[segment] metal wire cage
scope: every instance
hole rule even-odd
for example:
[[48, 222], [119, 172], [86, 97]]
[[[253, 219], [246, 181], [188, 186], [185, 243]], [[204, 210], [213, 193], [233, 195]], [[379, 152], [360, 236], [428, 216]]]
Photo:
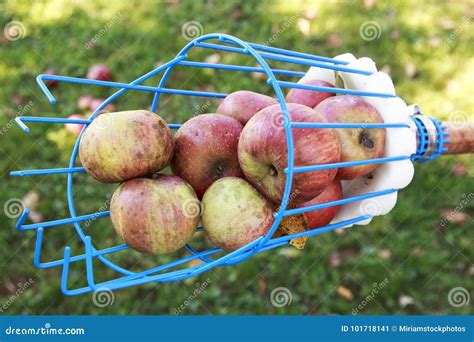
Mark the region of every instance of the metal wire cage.
[[[306, 85], [298, 83], [278, 80], [277, 76], [303, 77], [306, 73], [287, 69], [271, 69], [266, 60], [282, 62], [286, 65], [312, 66], [331, 70], [368, 76], [372, 72], [350, 68], [345, 61], [246, 42], [229, 35], [216, 33], [202, 36], [187, 44], [174, 59], [129, 83], [110, 82], [43, 74], [37, 77], [38, 84], [51, 103], [55, 105], [56, 101], [44, 81], [54, 81], [116, 88], [120, 89], [105, 100], [92, 114], [88, 120], [39, 117], [17, 117], [16, 122], [26, 132], [30, 131], [25, 122], [85, 124], [72, 151], [68, 168], [14, 171], [10, 174], [14, 176], [28, 176], [52, 174], [67, 174], [67, 197], [70, 217], [48, 222], [25, 224], [30, 209], [25, 209], [17, 221], [16, 228], [22, 231], [35, 230], [37, 234], [34, 257], [34, 265], [39, 268], [62, 267], [61, 290], [66, 295], [77, 295], [92, 291], [109, 291], [152, 282], [168, 282], [180, 280], [195, 276], [217, 266], [229, 266], [242, 262], [255, 254], [288, 244], [290, 240], [300, 237], [317, 235], [369, 219], [371, 215], [362, 215], [320, 228], [276, 238], [272, 238], [283, 218], [287, 216], [382, 196], [399, 191], [392, 188], [321, 204], [287, 210], [293, 174], [326, 169], [377, 163], [388, 163], [405, 159], [422, 161], [431, 160], [445, 151], [446, 135], [440, 121], [414, 116], [413, 120], [418, 132], [418, 145], [416, 154], [365, 160], [308, 166], [294, 165], [292, 129], [305, 128], [351, 128], [364, 126], [366, 128], [407, 128], [407, 123], [382, 123], [378, 124], [340, 123], [317, 123], [291, 122], [282, 88], [295, 88], [372, 97], [388, 98], [397, 96], [392, 94], [361, 91], [350, 89]], [[161, 93], [212, 98], [225, 98], [227, 94], [201, 91], [166, 88], [165, 85], [175, 66], [183, 66], [191, 68], [205, 68], [265, 74], [268, 78], [267, 83], [272, 87], [282, 109], [282, 125], [286, 132], [288, 160], [285, 190], [279, 209], [274, 214], [275, 220], [267, 234], [239, 249], [213, 259], [221, 250], [217, 248], [198, 251], [189, 244], [185, 246], [190, 255], [186, 257], [139, 272], [133, 272], [120, 266], [108, 259], [109, 255], [129, 249], [126, 243], [104, 249], [97, 249], [93, 244], [90, 236], [86, 235], [81, 224], [86, 221], [109, 216], [107, 211], [78, 216], [76, 212], [73, 188], [73, 178], [75, 174], [85, 172], [84, 168], [75, 166], [81, 137], [87, 127], [105, 107], [130, 90], [154, 93], [151, 111], [156, 112]], [[84, 253], [71, 256], [71, 247], [65, 246], [63, 259], [46, 262], [41, 262], [41, 252], [44, 230], [50, 227], [72, 225], [84, 246]], [[188, 51], [194, 48], [201, 48], [252, 56], [260, 66], [256, 67], [188, 61]], [[68, 276], [71, 263], [85, 262], [87, 286], [73, 289], [68, 288]], [[117, 278], [97, 283], [94, 278], [94, 261], [96, 259], [119, 274]], [[157, 87], [141, 85], [147, 80], [163, 72], [163, 74]], [[199, 259], [203, 262], [195, 266], [189, 266], [189, 261]], [[437, 133], [434, 146], [431, 134], [433, 126]], [[179, 128], [181, 124], [169, 124], [171, 129]]]

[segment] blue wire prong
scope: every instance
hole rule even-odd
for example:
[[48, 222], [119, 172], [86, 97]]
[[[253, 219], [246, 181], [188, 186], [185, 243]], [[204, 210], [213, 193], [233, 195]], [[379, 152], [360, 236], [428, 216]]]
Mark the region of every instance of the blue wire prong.
[[106, 217], [110, 215], [110, 211], [105, 211], [103, 212], [98, 212], [91, 214], [80, 216], [73, 217], [65, 219], [62, 219], [51, 221], [26, 225], [22, 225], [16, 228], [23, 230], [31, 230], [39, 228], [39, 227], [46, 228], [57, 226], [64, 225], [77, 222], [89, 220], [94, 220], [102, 217]]
[[17, 221], [15, 226], [17, 230], [22, 230], [23, 223], [24, 223], [30, 212], [30, 210], [29, 208], [25, 208], [25, 209], [22, 213]]
[[11, 171], [9, 176], [29, 176], [56, 174], [78, 173], [82, 173], [86, 170], [82, 167], [77, 167], [75, 168], [64, 168], [48, 169], [26, 170]]
[[41, 262], [41, 253], [43, 234], [43, 228], [41, 227], [37, 229], [37, 235], [35, 247], [34, 256], [34, 265], [38, 268], [45, 268], [43, 264]]
[[92, 248], [91, 236], [86, 236], [84, 240], [85, 245], [86, 265], [86, 275], [88, 286], [93, 290], [97, 289], [96, 288], [93, 271]]
[[68, 288], [68, 279], [70, 254], [71, 253], [70, 248], [71, 247], [65, 247], [64, 252], [64, 260], [62, 273], [61, 282], [61, 288], [62, 292], [66, 295], [74, 295], [74, 291], [70, 291]]

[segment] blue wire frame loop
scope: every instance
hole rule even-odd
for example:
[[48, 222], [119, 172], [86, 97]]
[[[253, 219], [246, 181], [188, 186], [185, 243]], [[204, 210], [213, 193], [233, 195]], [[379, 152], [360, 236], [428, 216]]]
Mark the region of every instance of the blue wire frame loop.
[[[25, 132], [29, 132], [28, 122], [42, 123], [83, 124], [84, 126], [73, 148], [68, 166], [64, 168], [12, 171], [11, 176], [30, 176], [50, 174], [65, 174], [66, 178], [69, 218], [24, 225], [30, 209], [25, 210], [17, 221], [18, 230], [36, 230], [37, 234], [34, 257], [34, 265], [39, 268], [48, 268], [62, 266], [61, 288], [65, 295], [76, 295], [105, 288], [113, 290], [153, 282], [170, 282], [195, 276], [217, 266], [230, 266], [241, 262], [261, 252], [288, 244], [291, 239], [304, 236], [315, 236], [339, 228], [343, 228], [372, 217], [364, 215], [316, 229], [271, 239], [284, 216], [286, 216], [386, 195], [399, 189], [388, 189], [328, 203], [287, 210], [291, 190], [293, 174], [340, 167], [378, 163], [393, 162], [410, 158], [416, 160], [413, 156], [401, 156], [332, 164], [302, 166], [294, 165], [293, 142], [292, 130], [304, 128], [352, 128], [356, 127], [377, 128], [408, 128], [406, 123], [376, 124], [352, 123], [348, 124], [291, 122], [288, 112], [282, 88], [293, 88], [387, 98], [395, 95], [382, 93], [359, 91], [341, 88], [318, 87], [278, 80], [276, 76], [302, 77], [305, 73], [291, 69], [297, 66], [311, 66], [365, 75], [371, 75], [368, 71], [349, 68], [345, 61], [246, 42], [230, 35], [215, 33], [202, 36], [189, 43], [170, 61], [129, 83], [108, 82], [53, 75], [38, 75], [37, 82], [51, 104], [56, 104], [56, 99], [45, 84], [47, 80], [114, 88], [119, 89], [105, 100], [90, 116], [87, 120], [39, 117], [17, 117], [15, 121]], [[161, 93], [186, 96], [196, 96], [212, 98], [224, 98], [227, 94], [223, 93], [165, 88], [166, 82], [176, 66], [194, 68], [206, 68], [230, 71], [263, 73], [267, 75], [267, 84], [272, 87], [281, 108], [287, 142], [288, 164], [285, 170], [287, 175], [281, 207], [274, 214], [275, 220], [267, 234], [235, 251], [226, 253], [217, 248], [202, 251], [198, 251], [188, 244], [184, 247], [191, 255], [166, 264], [156, 266], [141, 272], [133, 272], [118, 265], [109, 259], [108, 255], [129, 249], [126, 244], [119, 245], [99, 250], [94, 247], [90, 237], [86, 235], [80, 223], [109, 216], [108, 211], [77, 216], [73, 191], [73, 174], [85, 172], [84, 168], [75, 166], [80, 142], [85, 129], [105, 107], [129, 91], [137, 91], [154, 93], [150, 111], [157, 112]], [[72, 256], [70, 246], [64, 247], [64, 258], [47, 262], [41, 262], [41, 248], [45, 229], [49, 229], [60, 225], [72, 225], [85, 247], [84, 253]], [[257, 62], [257, 67], [188, 61], [188, 51], [194, 48], [209, 49], [252, 56]], [[86, 266], [86, 278], [87, 286], [75, 289], [68, 289], [68, 276], [70, 264], [76, 262], [84, 262]], [[94, 279], [94, 258], [119, 274], [117, 278], [97, 284]], [[290, 69], [272, 69], [266, 60], [286, 63], [290, 65]], [[141, 85], [145, 81], [162, 73], [161, 79], [156, 87]], [[203, 262], [199, 265], [175, 269], [199, 258]], [[181, 124], [171, 123], [169, 128], [178, 129]], [[421, 134], [421, 141], [427, 137]], [[419, 131], [422, 128], [415, 122]], [[416, 154], [422, 153], [421, 148]], [[441, 122], [439, 128], [442, 133]]]

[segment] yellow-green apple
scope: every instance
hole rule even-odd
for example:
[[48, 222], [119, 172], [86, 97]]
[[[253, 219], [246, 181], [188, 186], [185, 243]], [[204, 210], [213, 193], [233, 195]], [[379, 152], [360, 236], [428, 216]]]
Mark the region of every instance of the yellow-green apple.
[[[386, 133], [385, 128], [368, 128], [363, 125], [368, 124], [383, 123], [383, 119], [377, 109], [362, 98], [358, 96], [348, 95], [342, 95], [329, 98], [320, 103], [315, 109], [319, 113], [325, 117], [329, 122], [336, 123], [360, 123], [362, 127], [356, 128], [342, 128], [336, 129], [341, 145], [341, 161], [346, 162], [379, 158], [383, 157], [385, 145], [385, 137]], [[354, 166], [339, 168], [337, 178], [348, 180], [357, 178], [365, 175], [373, 171], [377, 166], [377, 164], [365, 164], [367, 165]]]
[[184, 123], [178, 130], [175, 135], [175, 153], [171, 164], [173, 173], [187, 181], [195, 190], [200, 199], [208, 187], [215, 181], [220, 178], [234, 176], [239, 177], [243, 177], [238, 161], [237, 150], [239, 138], [243, 127], [241, 123], [235, 119], [221, 114], [204, 114], [192, 118]]
[[[84, 126], [84, 124], [66, 123], [65, 125], [65, 129], [75, 135], [79, 135], [82, 130], [82, 129]], [[86, 118], [81, 114], [73, 114], [69, 116], [68, 115], [68, 119], [73, 119], [86, 120]]]
[[[287, 142], [285, 130], [281, 125], [282, 111], [278, 104], [266, 108], [257, 113], [245, 126], [240, 137], [238, 155], [241, 168], [245, 176], [261, 193], [275, 204], [279, 204], [283, 195], [287, 177], [285, 171], [288, 164]], [[292, 132], [294, 148], [294, 166], [307, 166], [340, 162], [340, 147], [338, 138], [334, 129], [324, 128], [294, 128]], [[292, 203], [296, 204], [310, 200], [321, 193], [334, 179], [337, 169], [329, 169], [298, 173], [294, 173], [292, 183], [291, 195]], [[289, 103], [287, 106], [289, 115], [292, 122], [309, 122], [314, 123], [327, 122], [322, 116], [309, 107], [299, 104]]]
[[[318, 104], [327, 98], [335, 96], [335, 93], [329, 92], [308, 90], [295, 88], [292, 88], [288, 93], [286, 97], [286, 103], [297, 103], [305, 105], [312, 108], [316, 107]], [[334, 88], [334, 85], [328, 82], [320, 80], [310, 79], [302, 79], [298, 84], [316, 86], [330, 87]]]
[[147, 175], [160, 170], [169, 164], [173, 155], [174, 146], [172, 133], [167, 124], [161, 117], [154, 113], [143, 110], [136, 110], [101, 114], [94, 119], [84, 132], [79, 147], [79, 154], [82, 165], [91, 176], [102, 182], [116, 182]]
[[235, 250], [245, 245], [266, 234], [269, 230], [274, 221], [272, 206], [253, 186], [243, 179], [235, 177], [226, 177], [218, 180], [211, 185], [205, 193], [202, 200], [203, 211], [201, 220], [205, 231], [210, 241], [218, 247], [228, 251]]
[[[322, 227], [327, 225], [331, 222], [338, 212], [341, 206], [332, 206], [330, 207], [324, 208], [303, 213], [307, 221], [308, 229], [312, 229]], [[303, 203], [297, 205], [297, 207], [306, 207], [330, 202], [342, 199], [342, 191], [341, 180], [335, 179], [323, 192], [311, 200], [307, 202]]]
[[216, 112], [222, 114], [235, 118], [244, 126], [250, 119], [255, 114], [262, 109], [271, 105], [278, 103], [278, 101], [272, 97], [249, 91], [243, 90], [241, 91], [237, 91], [230, 94], [221, 102]]
[[199, 202], [192, 187], [179, 177], [167, 175], [154, 175], [153, 179], [147, 178], [137, 178], [122, 183], [115, 191], [111, 199], [110, 212], [112, 223], [118, 235], [132, 248], [143, 253], [154, 254], [162, 254], [174, 252], [190, 240], [199, 223], [199, 211], [194, 210], [194, 206], [199, 208]]

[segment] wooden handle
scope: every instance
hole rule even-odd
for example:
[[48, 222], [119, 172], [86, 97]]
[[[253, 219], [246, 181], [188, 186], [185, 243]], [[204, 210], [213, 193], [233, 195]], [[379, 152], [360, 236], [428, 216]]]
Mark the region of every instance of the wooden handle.
[[448, 150], [445, 154], [455, 154], [470, 153], [474, 153], [474, 123], [470, 122], [463, 123], [451, 122], [443, 122], [443, 125], [447, 127], [446, 131], [449, 135], [448, 137], [449, 143], [447, 143]]

